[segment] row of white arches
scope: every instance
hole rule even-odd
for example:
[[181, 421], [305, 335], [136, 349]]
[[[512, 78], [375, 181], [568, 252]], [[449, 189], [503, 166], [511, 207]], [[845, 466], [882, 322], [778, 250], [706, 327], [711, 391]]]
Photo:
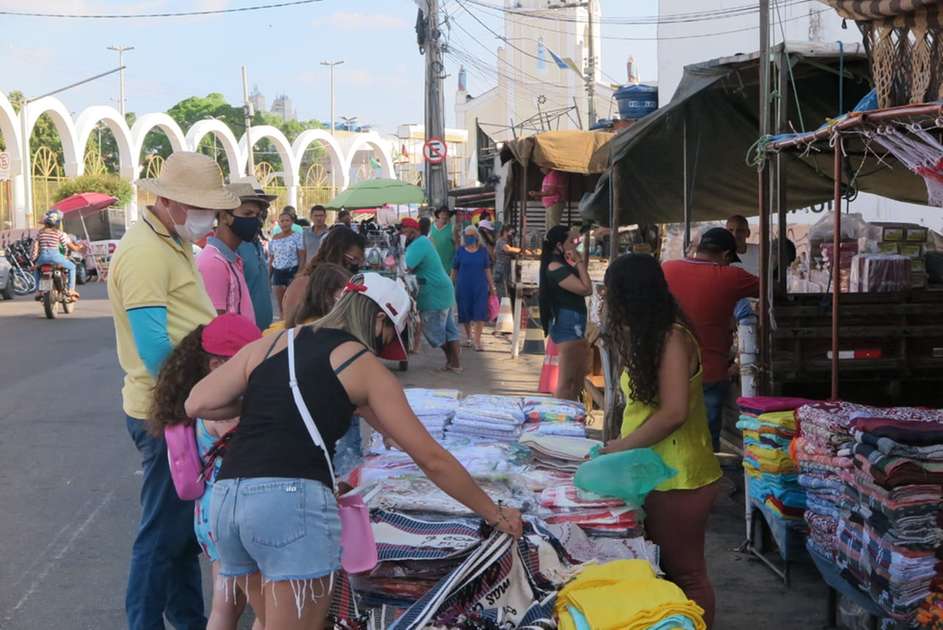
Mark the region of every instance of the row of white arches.
[[[142, 154], [145, 138], [151, 130], [160, 129], [168, 138], [173, 150], [196, 150], [205, 136], [213, 134], [221, 145], [233, 173], [245, 173], [249, 154], [248, 139], [244, 133], [238, 140], [229, 127], [219, 119], [200, 120], [184, 133], [175, 120], [165, 113], [150, 113], [138, 117], [130, 128], [117, 110], [109, 106], [90, 106], [74, 118], [63, 103], [54, 97], [46, 97], [30, 103], [27, 109], [26, 136], [30, 136], [37, 121], [43, 114], [48, 115], [60, 136], [64, 158], [64, 174], [69, 178], [85, 173], [85, 149], [90, 135], [103, 123], [110, 129], [118, 144], [120, 176], [133, 182], [140, 176], [144, 162]], [[393, 161], [389, 145], [374, 131], [339, 139], [323, 129], [310, 129], [303, 132], [291, 143], [278, 128], [266, 125], [251, 128], [252, 145], [263, 139], [271, 140], [283, 164], [282, 178], [288, 192], [289, 203], [296, 205], [298, 190], [303, 176], [300, 172], [304, 154], [312, 144], [317, 143], [323, 147], [330, 160], [338, 189], [342, 190], [350, 185], [355, 156], [362, 151], [372, 152], [380, 165], [380, 177], [394, 177]], [[0, 92], [0, 127], [10, 158], [11, 175], [22, 175], [21, 147], [23, 142], [20, 118], [4, 93]], [[132, 207], [132, 220], [137, 212]]]

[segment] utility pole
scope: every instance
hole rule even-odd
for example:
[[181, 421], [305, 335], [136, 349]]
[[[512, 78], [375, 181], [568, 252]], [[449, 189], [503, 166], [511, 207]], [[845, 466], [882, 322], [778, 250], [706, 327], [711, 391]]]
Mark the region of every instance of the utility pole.
[[585, 82], [588, 101], [588, 110], [587, 108], [588, 122], [587, 129], [591, 128], [597, 121], [597, 117], [595, 97], [596, 80], [595, 82], [596, 66], [594, 24], [595, 19], [594, 4], [594, 0], [589, 0], [585, 4], [588, 18], [587, 41], [589, 52]]
[[253, 142], [251, 136], [251, 123], [254, 112], [249, 96], [247, 69], [244, 64], [242, 67], [242, 77], [244, 101], [245, 133], [247, 148], [247, 156], [246, 175], [250, 177], [255, 176], [255, 170], [253, 150]]
[[344, 63], [343, 59], [335, 61], [322, 61], [321, 65], [330, 67], [330, 127], [332, 137], [335, 133], [335, 67]]
[[109, 46], [107, 49], [118, 53], [118, 65], [121, 69], [119, 76], [119, 113], [125, 118], [126, 108], [125, 83], [125, 77], [123, 59], [123, 53], [134, 50], [134, 46], [113, 45], [115, 46]]
[[[758, 201], [760, 237], [759, 242], [759, 298], [757, 339], [760, 345], [760, 369], [757, 393], [764, 396], [767, 392], [769, 375], [770, 305], [768, 300], [769, 266], [770, 205], [769, 161], [764, 154], [758, 169]], [[769, 136], [770, 126], [770, 0], [759, 0], [759, 45], [760, 49], [759, 68], [759, 101], [758, 105], [759, 123], [759, 134], [761, 138]], [[837, 290], [837, 279], [835, 285]]]
[[[444, 67], [439, 26], [439, 9], [438, 0], [425, 0], [425, 27], [419, 51], [426, 55], [426, 92], [424, 130], [426, 143], [435, 138], [445, 143], [444, 110], [444, 97], [442, 86]], [[448, 175], [447, 160], [437, 164], [425, 162], [425, 185], [428, 204], [433, 208], [448, 206]]]

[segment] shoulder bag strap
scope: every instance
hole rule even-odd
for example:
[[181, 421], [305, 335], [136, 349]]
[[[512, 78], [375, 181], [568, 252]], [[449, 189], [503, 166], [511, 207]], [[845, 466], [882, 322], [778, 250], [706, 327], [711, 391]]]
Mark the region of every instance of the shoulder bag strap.
[[294, 345], [294, 328], [287, 330], [287, 342], [289, 373], [289, 382], [295, 404], [309, 434], [315, 445], [319, 447], [324, 454], [330, 474], [332, 483], [332, 488], [336, 491], [337, 484], [332, 462], [329, 452], [304, 400], [298, 385], [296, 377]]

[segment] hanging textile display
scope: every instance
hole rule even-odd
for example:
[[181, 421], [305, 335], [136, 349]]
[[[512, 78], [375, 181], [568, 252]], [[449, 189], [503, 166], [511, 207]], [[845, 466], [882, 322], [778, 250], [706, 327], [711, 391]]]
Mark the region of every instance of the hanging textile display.
[[874, 141], [883, 147], [909, 169], [924, 178], [928, 193], [928, 205], [939, 207], [943, 207], [943, 145], [928, 131], [917, 125], [910, 125], [900, 129], [893, 127], [881, 128], [870, 134]]
[[854, 20], [862, 32], [864, 45], [869, 58], [880, 107], [884, 108], [899, 105], [931, 102], [943, 98], [943, 46], [940, 41], [943, 24], [943, 12], [937, 0], [823, 0], [844, 18]]

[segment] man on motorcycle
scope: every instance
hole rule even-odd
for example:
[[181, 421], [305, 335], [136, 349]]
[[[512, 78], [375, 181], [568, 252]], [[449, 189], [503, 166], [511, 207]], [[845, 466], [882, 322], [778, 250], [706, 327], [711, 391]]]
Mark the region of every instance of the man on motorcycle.
[[54, 209], [45, 213], [43, 220], [44, 227], [40, 230], [34, 242], [32, 256], [34, 260], [36, 282], [39, 283], [39, 267], [44, 264], [54, 264], [66, 269], [68, 273], [68, 291], [70, 299], [77, 300], [80, 296], [75, 289], [76, 281], [76, 266], [60, 250], [61, 246], [71, 251], [84, 252], [85, 248], [72, 242], [68, 235], [60, 229], [62, 218], [62, 212]]

